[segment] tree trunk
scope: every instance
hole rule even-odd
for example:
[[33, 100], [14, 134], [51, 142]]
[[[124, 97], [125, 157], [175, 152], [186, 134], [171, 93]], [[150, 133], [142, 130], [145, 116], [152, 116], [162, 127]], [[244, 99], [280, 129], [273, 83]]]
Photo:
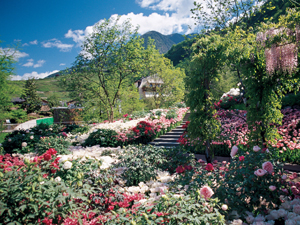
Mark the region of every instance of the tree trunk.
[[213, 157], [214, 159], [214, 154], [211, 148], [210, 141], [211, 140], [206, 140], [206, 150], [205, 155], [207, 163], [212, 163]]

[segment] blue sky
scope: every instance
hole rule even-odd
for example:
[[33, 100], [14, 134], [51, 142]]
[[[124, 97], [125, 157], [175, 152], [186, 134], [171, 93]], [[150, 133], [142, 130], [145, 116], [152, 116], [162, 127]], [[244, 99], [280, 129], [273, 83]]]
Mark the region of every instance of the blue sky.
[[105, 18], [108, 19], [112, 16], [121, 15], [122, 20], [131, 19], [132, 24], [140, 26], [139, 33], [143, 34], [149, 31], [154, 30], [162, 33], [166, 35], [174, 33], [191, 33], [195, 31], [187, 28], [188, 25], [193, 25], [194, 21], [191, 17], [190, 9], [193, 8], [193, 4], [194, 0], [84, 0], [52, 0], [48, 1], [42, 0], [30, 0], [26, 1], [14, 0], [0, 0], [0, 39], [0, 51], [7, 52], [17, 44], [19, 44], [18, 52], [14, 55], [17, 60], [15, 74], [12, 79], [28, 79], [29, 77], [42, 78], [52, 73], [66, 68], [71, 66], [81, 49], [80, 47], [84, 39], [92, 30], [92, 26]]

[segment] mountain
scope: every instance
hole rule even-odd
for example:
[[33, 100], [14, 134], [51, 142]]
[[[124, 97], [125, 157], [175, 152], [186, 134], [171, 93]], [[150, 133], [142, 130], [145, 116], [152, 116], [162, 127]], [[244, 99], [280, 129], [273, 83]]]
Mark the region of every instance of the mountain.
[[164, 35], [158, 32], [154, 31], [149, 31], [141, 36], [143, 39], [144, 37], [145, 44], [144, 42], [144, 47], [146, 47], [149, 36], [152, 39], [154, 39], [157, 50], [158, 49], [161, 54], [163, 54], [169, 51], [173, 45], [177, 44], [185, 40], [185, 36], [177, 33], [169, 35]]

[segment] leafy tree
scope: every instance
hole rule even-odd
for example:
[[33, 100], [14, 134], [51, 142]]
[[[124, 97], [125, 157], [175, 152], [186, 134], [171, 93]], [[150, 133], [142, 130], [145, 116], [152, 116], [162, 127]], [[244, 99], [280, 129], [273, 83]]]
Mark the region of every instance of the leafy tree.
[[74, 69], [72, 73], [63, 77], [64, 83], [69, 90], [75, 90], [72, 95], [76, 94], [79, 99], [86, 101], [92, 100], [100, 101], [103, 110], [107, 115], [109, 121], [113, 121], [114, 115], [114, 109], [120, 96], [120, 90], [125, 87], [130, 86], [134, 76], [138, 76], [139, 72], [143, 70], [142, 68], [144, 64], [145, 60], [144, 54], [143, 41], [137, 34], [137, 28], [133, 29], [129, 21], [127, 20], [121, 24], [119, 18], [115, 19], [111, 19], [100, 22], [94, 26], [94, 32], [86, 38], [81, 51], [74, 64]]
[[47, 98], [48, 104], [50, 108], [59, 106], [60, 104], [60, 97], [57, 93], [53, 93], [52, 95]]
[[185, 72], [180, 68], [175, 68], [170, 60], [159, 53], [154, 47], [153, 40], [149, 39], [148, 46], [147, 50], [151, 48], [151, 52], [148, 52], [149, 56], [149, 62], [146, 66], [146, 74], [152, 77], [150, 78], [156, 82], [154, 82], [155, 86], [151, 87], [145, 87], [146, 91], [152, 93], [155, 106], [155, 108], [168, 107], [172, 105], [176, 102], [183, 100], [185, 87], [184, 84]]
[[[9, 77], [12, 73], [14, 69], [13, 63], [14, 64], [15, 63], [14, 56], [15, 52], [17, 51], [10, 52], [13, 50], [9, 48], [4, 49], [0, 48], [0, 124], [2, 124], [4, 119], [5, 119], [8, 114], [8, 110], [12, 104], [11, 102], [10, 95], [12, 91], [8, 82]], [[2, 127], [3, 126], [0, 126], [0, 131]]]
[[37, 90], [36, 83], [36, 82], [34, 78], [27, 79], [24, 87], [24, 92], [21, 96], [21, 98], [25, 100], [25, 101], [22, 106], [22, 108], [26, 109], [26, 110], [28, 114], [30, 113], [37, 112], [41, 107], [41, 100], [37, 93], [36, 88]]
[[203, 2], [194, 2], [195, 7], [191, 11], [198, 24], [199, 24], [205, 29], [212, 29], [216, 28], [216, 30], [221, 30], [227, 27], [229, 27], [234, 30], [238, 23], [244, 26], [247, 31], [250, 26], [250, 21], [251, 17], [258, 13], [260, 10], [259, 6], [265, 3], [271, 4], [271, 1], [265, 0], [242, 0], [238, 1], [230, 0], [210, 0]]
[[141, 111], [144, 107], [144, 103], [142, 99], [140, 99], [140, 96], [138, 90], [135, 85], [131, 85], [133, 86], [125, 87], [120, 91], [121, 95], [120, 94], [121, 106], [121, 112], [123, 115], [126, 114], [130, 114], [135, 111]]
[[206, 158], [208, 162], [211, 162], [213, 158], [213, 150], [211, 146], [211, 141], [215, 139], [219, 135], [220, 129], [220, 122], [215, 118], [216, 110], [213, 105], [212, 82], [213, 80], [218, 81], [220, 77], [218, 71], [223, 67], [226, 58], [225, 51], [227, 47], [225, 39], [218, 35], [212, 35], [207, 37], [202, 38], [195, 43], [194, 48], [195, 53], [192, 59], [191, 64], [190, 73], [186, 80], [186, 84], [189, 91], [187, 95], [187, 105], [190, 106], [190, 123], [188, 128], [189, 136], [195, 142], [200, 139], [200, 143], [195, 146], [199, 147], [205, 144], [206, 148]]

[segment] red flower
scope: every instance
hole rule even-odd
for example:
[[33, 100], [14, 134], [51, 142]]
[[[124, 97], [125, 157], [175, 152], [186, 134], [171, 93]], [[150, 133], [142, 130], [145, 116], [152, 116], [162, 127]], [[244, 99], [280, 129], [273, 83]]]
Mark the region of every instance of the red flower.
[[176, 169], [176, 172], [179, 173], [183, 173], [185, 170], [186, 169], [182, 166], [178, 166]]
[[52, 158], [51, 154], [47, 153], [45, 154], [44, 154], [43, 158], [44, 156], [44, 160], [48, 161], [52, 159]]
[[123, 115], [123, 117], [125, 118], [129, 115], [127, 114]]
[[47, 153], [51, 154], [49, 155], [54, 155], [58, 152], [53, 148], [49, 148], [51, 149], [48, 149]]
[[54, 173], [52, 174], [56, 173], [57, 170], [53, 169], [51, 169], [51, 173]]
[[147, 129], [145, 132], [146, 136], [148, 133]]
[[214, 171], [214, 168], [212, 164], [210, 163], [208, 163], [205, 168], [207, 171]]
[[187, 170], [191, 171], [193, 169], [191, 165], [186, 165], [183, 167]]
[[129, 118], [129, 120], [132, 120], [132, 118]]
[[239, 159], [239, 161], [244, 161], [245, 157], [244, 156], [240, 156]]
[[62, 132], [62, 135], [65, 137], [67, 137], [67, 134], [64, 132]]
[[43, 174], [43, 178], [47, 178], [48, 176], [48, 174]]

